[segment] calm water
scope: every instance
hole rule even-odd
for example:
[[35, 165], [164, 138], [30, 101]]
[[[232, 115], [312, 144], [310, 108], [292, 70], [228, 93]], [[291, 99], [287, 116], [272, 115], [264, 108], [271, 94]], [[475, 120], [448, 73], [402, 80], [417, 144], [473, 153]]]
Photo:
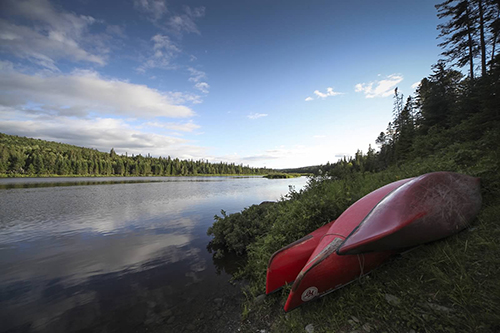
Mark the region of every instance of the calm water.
[[206, 247], [210, 239], [205, 232], [213, 222], [213, 216], [223, 209], [230, 213], [263, 201], [276, 200], [288, 192], [290, 184], [297, 190], [305, 186], [306, 178], [271, 180], [253, 177], [180, 177], [178, 178], [0, 179], [0, 332], [51, 332], [90, 331], [105, 332], [180, 331], [210, 331], [211, 324], [224, 319], [227, 311], [239, 312], [238, 303], [239, 288], [228, 283], [231, 263], [214, 262]]

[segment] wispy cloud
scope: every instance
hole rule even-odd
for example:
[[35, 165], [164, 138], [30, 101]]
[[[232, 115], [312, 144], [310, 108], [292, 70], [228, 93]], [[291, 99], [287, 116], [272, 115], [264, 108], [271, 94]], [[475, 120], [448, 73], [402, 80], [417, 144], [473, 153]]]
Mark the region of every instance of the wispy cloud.
[[102, 65], [106, 64], [106, 55], [109, 51], [100, 35], [92, 35], [89, 30], [91, 26], [100, 22], [91, 16], [79, 15], [55, 9], [47, 0], [3, 0], [2, 9], [11, 17], [21, 17], [32, 25], [17, 25], [5, 20], [0, 20], [0, 51], [12, 54], [20, 58], [26, 59], [49, 70], [58, 71], [56, 63], [60, 58], [78, 62], [82, 61]]
[[190, 72], [190, 76], [189, 81], [194, 82], [199, 82], [202, 80], [206, 79], [206, 73], [200, 70], [198, 70], [192, 67], [188, 67], [188, 71]]
[[165, 0], [134, 0], [134, 7], [143, 13], [147, 15], [149, 19], [155, 22], [159, 20], [168, 12], [167, 6]]
[[[325, 93], [318, 90], [316, 90], [312, 93], [317, 96], [315, 97], [317, 98], [324, 99], [328, 97], [339, 96], [337, 95], [341, 95], [345, 94], [341, 92], [336, 92], [332, 87], [328, 87]], [[313, 97], [309, 96], [304, 100], [307, 102], [312, 101], [315, 99]]]
[[183, 32], [190, 33], [201, 34], [195, 22], [195, 20], [204, 16], [205, 14], [205, 7], [202, 6], [191, 9], [190, 7], [186, 6], [184, 8], [184, 14], [176, 15], [171, 16], [166, 23], [167, 28], [181, 38]]
[[251, 114], [247, 115], [247, 118], [252, 119], [252, 120], [264, 117], [267, 117], [268, 115], [269, 114], [257, 113], [249, 113]]
[[161, 128], [163, 128], [182, 132], [192, 132], [195, 130], [200, 128], [200, 126], [196, 124], [191, 121], [187, 121], [189, 122], [179, 123], [175, 123], [169, 122], [165, 123], [161, 122], [148, 122], [143, 125], [154, 127]]
[[387, 97], [392, 95], [396, 86], [403, 80], [403, 76], [400, 74], [391, 74], [382, 80], [374, 81], [367, 83], [359, 83], [355, 85], [355, 91], [364, 93], [366, 98], [383, 97]]
[[0, 73], [0, 105], [21, 109], [27, 109], [44, 114], [84, 117], [90, 114], [106, 115], [111, 114], [130, 117], [191, 117], [194, 113], [189, 107], [182, 105], [177, 105], [175, 99], [185, 101], [192, 99], [191, 95], [183, 96], [178, 93], [162, 92], [145, 86], [108, 78], [101, 77], [98, 73], [91, 71], [75, 71], [69, 74], [45, 75], [28, 75], [7, 68]]
[[192, 67], [188, 67], [188, 70], [190, 74], [190, 78], [188, 80], [195, 83], [194, 87], [207, 95], [209, 92], [210, 85], [207, 82], [203, 81], [207, 79], [206, 73], [200, 70], [196, 69]]
[[422, 81], [418, 81], [414, 83], [411, 85], [412, 90], [413, 89], [416, 89], [420, 86], [421, 82]]
[[[206, 149], [192, 144], [189, 140], [182, 138], [150, 133], [140, 130], [124, 120], [111, 118], [79, 119], [64, 116], [44, 117], [37, 116], [30, 119], [19, 120], [15, 119], [1, 120], [0, 125], [0, 132], [49, 140], [63, 142], [79, 146], [90, 147], [103, 151], [108, 151], [113, 147], [118, 154], [143, 154], [150, 153], [154, 156], [169, 156], [187, 159], [200, 159], [207, 155]], [[0, 118], [3, 111], [0, 106]]]
[[314, 93], [318, 98], [322, 98], [323, 99], [329, 97], [336, 96], [344, 94], [344, 93], [339, 92], [335, 92], [332, 87], [328, 87], [326, 93], [320, 92], [319, 90], [315, 90]]
[[199, 82], [195, 84], [195, 88], [206, 94], [208, 94], [209, 93], [209, 89], [210, 87], [208, 83], [204, 82]]
[[142, 65], [137, 68], [137, 71], [144, 73], [146, 70], [156, 68], [168, 69], [172, 69], [173, 67], [171, 64], [172, 60], [177, 57], [181, 50], [175, 43], [171, 41], [170, 37], [165, 35], [160, 34], [156, 34], [151, 38], [151, 42], [153, 42], [152, 53], [148, 58]]

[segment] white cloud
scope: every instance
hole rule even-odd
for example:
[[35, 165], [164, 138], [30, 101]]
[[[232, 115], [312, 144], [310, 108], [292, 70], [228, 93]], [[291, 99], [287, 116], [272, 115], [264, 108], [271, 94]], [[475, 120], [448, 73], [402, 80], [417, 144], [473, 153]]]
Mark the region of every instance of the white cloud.
[[314, 99], [312, 97], [308, 97], [304, 100], [307, 101], [311, 101]]
[[412, 90], [413, 89], [416, 89], [420, 86], [421, 82], [422, 81], [418, 81], [414, 83], [411, 85]]
[[47, 76], [41, 75], [27, 75], [8, 69], [3, 71], [0, 76], [0, 105], [26, 109], [32, 112], [55, 115], [67, 115], [83, 117], [91, 113], [103, 115], [111, 114], [132, 117], [188, 117], [193, 115], [193, 111], [188, 106], [176, 105], [180, 102], [197, 100], [191, 95], [184, 95], [180, 93], [163, 92], [144, 86], [114, 79], [104, 78], [94, 71], [76, 71], [69, 74], [51, 75]]
[[340, 95], [344, 94], [340, 92], [335, 92], [332, 87], [328, 87], [326, 93], [323, 93], [318, 90], [315, 90], [314, 93], [319, 98], [325, 99], [323, 98], [334, 96]]
[[195, 130], [200, 128], [200, 126], [194, 123], [193, 124], [193, 120], [188, 122], [180, 123], [175, 123], [169, 122], [165, 123], [159, 122], [149, 122], [144, 124], [147, 126], [169, 129], [177, 131], [186, 132], [192, 132]]
[[403, 76], [399, 74], [390, 74], [386, 79], [375, 81], [368, 83], [359, 83], [355, 85], [355, 91], [364, 93], [366, 98], [382, 97], [386, 97], [391, 96], [394, 92], [395, 87], [403, 80]]
[[247, 114], [247, 118], [252, 119], [259, 119], [257, 118], [267, 117], [268, 115], [269, 114], [256, 113], [252, 113], [248, 115]]
[[181, 49], [176, 45], [171, 40], [168, 36], [159, 34], [157, 34], [150, 39], [153, 43], [152, 53], [146, 61], [136, 69], [143, 74], [147, 69], [157, 68], [168, 69], [172, 69], [171, 61], [180, 53], [181, 53]]
[[174, 104], [184, 104], [186, 103], [199, 104], [203, 102], [201, 96], [195, 94], [182, 92], [165, 92], [161, 93], [168, 97], [169, 101]]
[[190, 78], [188, 80], [192, 82], [196, 83], [194, 87], [202, 92], [208, 95], [210, 86], [207, 82], [201, 81], [206, 79], [207, 78], [206, 73], [200, 70], [198, 70], [192, 67], [189, 67], [187, 68], [190, 74]]
[[147, 14], [152, 21], [157, 21], [161, 19], [168, 11], [167, 6], [165, 0], [134, 0], [134, 7], [143, 13]]
[[190, 72], [190, 76], [189, 81], [194, 82], [198, 82], [204, 79], [206, 79], [206, 73], [204, 72], [191, 67], [188, 67], [188, 71]]
[[195, 88], [206, 94], [210, 93], [209, 92], [209, 90], [208, 90], [210, 87], [208, 83], [204, 82], [199, 82], [195, 84]]
[[125, 28], [124, 26], [114, 25], [108, 25], [106, 28], [106, 33], [117, 36], [124, 39], [128, 37], [127, 36], [125, 32]]
[[181, 36], [183, 32], [201, 34], [195, 22], [195, 20], [204, 16], [205, 14], [205, 7], [199, 7], [192, 9], [187, 6], [184, 8], [185, 14], [171, 16], [166, 24], [169, 29], [173, 32], [180, 36]]
[[108, 51], [99, 36], [90, 34], [89, 27], [99, 22], [92, 17], [82, 15], [78, 16], [72, 13], [57, 10], [46, 0], [6, 0], [2, 7], [10, 17], [19, 16], [30, 21], [32, 26], [14, 24], [4, 20], [0, 20], [0, 50], [28, 60], [38, 65], [54, 71], [58, 70], [55, 62], [60, 59], [67, 59], [78, 62], [83, 61], [102, 65], [106, 64], [106, 55]]
[[205, 148], [193, 145], [186, 139], [143, 132], [123, 120], [110, 118], [78, 119], [61, 116], [53, 117], [32, 117], [32, 119], [16, 120], [7, 120], [0, 122], [0, 132], [37, 138], [54, 141], [63, 142], [79, 146], [90, 147], [103, 151], [108, 151], [113, 147], [118, 154], [145, 154], [149, 153], [155, 156], [165, 156], [169, 155], [175, 157], [200, 159], [206, 154]]

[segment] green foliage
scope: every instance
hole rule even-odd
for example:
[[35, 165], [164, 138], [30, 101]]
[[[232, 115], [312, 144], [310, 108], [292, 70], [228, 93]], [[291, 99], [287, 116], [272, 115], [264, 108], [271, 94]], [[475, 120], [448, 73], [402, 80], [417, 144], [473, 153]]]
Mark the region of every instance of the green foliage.
[[[303, 332], [306, 323], [314, 323], [315, 332], [351, 331], [402, 332], [406, 331], [431, 332], [497, 332], [500, 328], [500, 284], [498, 278], [500, 271], [500, 230], [498, 219], [500, 208], [500, 57], [493, 53], [490, 70], [486, 71], [482, 60], [482, 77], [473, 78], [473, 70], [468, 78], [439, 62], [433, 68], [433, 74], [423, 79], [415, 97], [408, 98], [403, 106], [403, 97], [396, 89], [393, 118], [385, 132], [381, 132], [376, 141], [380, 148], [377, 153], [370, 147], [366, 155], [359, 151], [352, 157], [345, 157], [336, 163], [295, 169], [279, 170], [283, 172], [313, 172], [316, 176], [310, 178], [306, 188], [298, 192], [292, 191], [273, 206], [253, 206], [238, 214], [218, 217], [210, 233], [219, 247], [247, 256], [246, 263], [236, 276], [248, 279], [247, 301], [244, 305], [246, 323], [262, 323], [273, 332]], [[264, 293], [267, 264], [273, 253], [282, 247], [302, 237], [335, 218], [359, 198], [390, 182], [435, 171], [454, 171], [482, 178], [483, 207], [473, 228], [446, 239], [422, 246], [379, 269], [358, 282], [316, 302], [293, 311], [285, 316], [281, 311], [289, 291], [287, 287], [281, 292], [268, 297], [262, 305], [252, 304], [254, 296]], [[489, 10], [494, 7], [500, 12], [500, 1], [459, 1], [462, 10], [464, 5]], [[472, 63], [474, 56], [459, 53], [466, 52], [465, 44], [460, 44], [461, 49], [447, 53], [461, 64]], [[389, 294], [401, 300], [398, 306], [391, 305], [385, 298]], [[498, 37], [498, 17], [489, 31]], [[251, 237], [244, 237], [246, 226], [251, 226]], [[459, 45], [453, 40], [443, 46], [452, 47]], [[258, 214], [253, 213], [253, 209], [266, 210]], [[445, 6], [452, 6], [452, 0], [447, 0]], [[226, 230], [230, 230], [231, 237], [227, 237]]]
[[169, 157], [165, 158], [154, 158], [150, 156], [145, 157], [141, 155], [133, 156], [118, 156], [113, 148], [108, 154], [93, 149], [83, 148], [65, 144], [21, 137], [8, 135], [0, 133], [0, 176], [16, 177], [25, 176], [154, 176], [219, 175], [259, 175], [268, 174], [274, 170], [263, 168], [254, 168], [247, 166], [224, 163], [211, 163], [201, 160], [197, 161], [173, 159]]
[[302, 175], [303, 174], [295, 173], [276, 173], [272, 174], [269, 174], [264, 176], [265, 178], [272, 179], [283, 179], [301, 177]]

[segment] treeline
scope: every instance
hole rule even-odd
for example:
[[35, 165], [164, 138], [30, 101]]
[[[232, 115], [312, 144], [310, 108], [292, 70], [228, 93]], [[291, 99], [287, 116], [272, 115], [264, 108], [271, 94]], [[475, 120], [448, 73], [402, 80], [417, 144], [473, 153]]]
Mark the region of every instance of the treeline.
[[264, 168], [254, 168], [247, 166], [225, 163], [211, 163], [201, 160], [179, 160], [178, 158], [164, 157], [155, 158], [150, 156], [135, 155], [137, 156], [117, 155], [113, 149], [108, 153], [100, 152], [94, 149], [85, 148], [59, 143], [8, 135], [0, 133], [0, 175], [15, 176], [51, 176], [55, 175], [64, 176], [176, 176], [199, 175], [253, 175], [270, 174], [272, 170]]
[[[439, 27], [451, 41], [442, 45], [444, 59], [432, 67], [432, 74], [423, 79], [415, 95], [407, 98], [395, 89], [393, 117], [386, 130], [380, 133], [376, 141], [380, 149], [376, 151], [370, 147], [365, 155], [359, 150], [354, 156], [321, 166], [285, 170], [289, 172], [315, 172], [319, 177], [311, 177], [304, 190], [292, 191], [276, 203], [250, 206], [241, 212], [227, 215], [223, 210], [207, 233], [214, 237], [209, 247], [217, 258], [229, 253], [246, 256], [245, 264], [236, 276], [248, 279], [247, 302], [243, 305], [246, 322], [267, 324], [272, 317], [271, 330], [290, 331], [302, 329], [305, 322], [314, 322], [315, 330], [322, 331], [359, 330], [363, 322], [353, 321], [352, 312], [345, 310], [355, 307], [374, 331], [416, 331], [447, 332], [469, 331], [496, 332], [499, 326], [499, 296], [498, 269], [500, 256], [498, 218], [500, 211], [500, 58], [497, 53], [500, 1], [484, 0], [449, 1], [437, 6], [439, 16], [450, 20]], [[361, 197], [388, 183], [434, 171], [459, 172], [481, 178], [483, 207], [472, 229], [445, 240], [431, 243], [405, 255], [403, 260], [398, 260], [371, 274], [369, 283], [357, 283], [338, 293], [336, 297], [326, 297], [300, 312], [287, 314], [274, 313], [274, 309], [283, 305], [287, 293], [277, 293], [259, 305], [253, 299], [265, 291], [267, 264], [273, 253], [336, 218]], [[386, 289], [402, 300], [396, 308], [387, 301]], [[434, 295], [433, 302], [447, 306], [451, 311], [442, 311], [430, 306], [428, 295]], [[468, 76], [455, 69], [468, 68]], [[470, 71], [469, 61], [475, 64]]]
[[[490, 149], [489, 144], [500, 141], [499, 135], [500, 131], [500, 58], [497, 45], [500, 39], [500, 0], [466, 0], [458, 1], [448, 0], [436, 6], [439, 18], [449, 18], [447, 22], [439, 25], [443, 60], [432, 66], [432, 74], [422, 79], [414, 96], [405, 97], [396, 87], [394, 94], [393, 119], [375, 140], [379, 147], [378, 153], [370, 146], [366, 155], [359, 151], [352, 157], [345, 157], [336, 163], [304, 168], [305, 171], [341, 178], [353, 172], [378, 172], [390, 166], [431, 155], [445, 148], [455, 147], [455, 158], [457, 163], [473, 164], [477, 158], [473, 152], [478, 147], [472, 147], [472, 142], [480, 142], [485, 150]], [[467, 68], [465, 75], [457, 69]], [[287, 172], [297, 172], [297, 169], [291, 169]], [[470, 143], [465, 146], [460, 143]]]

